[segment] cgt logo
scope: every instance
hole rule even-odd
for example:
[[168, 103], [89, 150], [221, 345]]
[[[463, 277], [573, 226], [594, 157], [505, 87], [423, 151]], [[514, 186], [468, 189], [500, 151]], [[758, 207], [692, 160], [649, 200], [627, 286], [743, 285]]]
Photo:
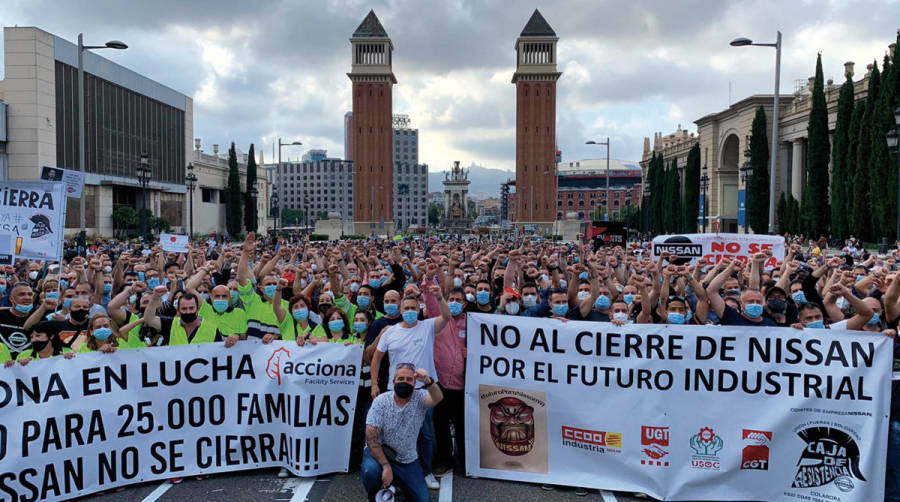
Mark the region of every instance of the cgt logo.
[[285, 360], [289, 360], [290, 356], [290, 351], [283, 347], [280, 347], [272, 353], [267, 362], [265, 373], [269, 378], [277, 381], [278, 385], [281, 385], [282, 375], [282, 369]]
[[641, 448], [644, 458], [641, 459], [641, 464], [651, 466], [668, 467], [670, 462], [659, 460], [668, 454], [670, 432], [668, 427], [646, 426], [641, 426]]
[[773, 436], [772, 431], [760, 431], [756, 430], [742, 429], [742, 438], [743, 442], [741, 470], [768, 470], [769, 464], [769, 455], [770, 451], [769, 446]]
[[622, 435], [619, 433], [613, 433], [602, 431], [596, 431], [576, 428], [568, 426], [562, 426], [562, 435], [564, 440], [593, 445], [614, 448], [621, 448], [622, 444]]

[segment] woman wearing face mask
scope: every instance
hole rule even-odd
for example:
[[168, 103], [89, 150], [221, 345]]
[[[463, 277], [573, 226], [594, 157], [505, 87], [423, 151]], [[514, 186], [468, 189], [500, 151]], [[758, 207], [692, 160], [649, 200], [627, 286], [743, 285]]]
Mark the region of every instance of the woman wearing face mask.
[[77, 352], [82, 353], [97, 351], [105, 353], [112, 353], [117, 349], [118, 343], [118, 336], [115, 335], [118, 331], [117, 327], [113, 325], [109, 317], [105, 315], [96, 315], [88, 322], [87, 338], [85, 342], [81, 344]]
[[67, 359], [73, 358], [75, 354], [70, 348], [64, 346], [55, 335], [45, 329], [47, 323], [39, 323], [33, 329], [30, 336], [30, 347], [24, 351], [20, 352], [16, 358], [16, 362], [24, 366], [34, 360], [45, 359], [61, 355]]
[[310, 310], [310, 302], [306, 297], [299, 295], [295, 295], [289, 303], [289, 309], [284, 309], [280, 302], [274, 306], [276, 316], [279, 321], [279, 325], [283, 340], [292, 341], [296, 341], [298, 345], [304, 345], [307, 338], [318, 325], [309, 318]]
[[360, 338], [353, 332], [346, 315], [343, 311], [337, 308], [332, 308], [327, 312], [323, 318], [323, 323], [316, 327], [307, 338], [308, 342], [314, 344], [320, 342], [341, 343], [345, 345], [350, 345], [356, 343], [360, 343]]

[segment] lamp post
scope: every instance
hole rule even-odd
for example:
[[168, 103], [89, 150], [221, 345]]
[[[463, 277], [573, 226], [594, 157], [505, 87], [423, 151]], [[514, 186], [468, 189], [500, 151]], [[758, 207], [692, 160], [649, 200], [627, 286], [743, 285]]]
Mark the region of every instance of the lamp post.
[[702, 175], [700, 178], [701, 200], [700, 209], [702, 233], [706, 233], [706, 196], [709, 185], [710, 179], [708, 175], [708, 168], [705, 164], [702, 169]]
[[189, 202], [190, 206], [189, 211], [189, 225], [190, 237], [194, 236], [193, 217], [193, 195], [198, 178], [194, 173], [194, 167], [191, 162], [187, 167], [187, 174], [185, 178], [187, 188], [189, 192]]
[[287, 143], [283, 143], [279, 137], [278, 140], [278, 160], [279, 166], [281, 163], [281, 150], [283, 146], [300, 146], [303, 144], [299, 141], [295, 141]]
[[142, 188], [142, 199], [141, 218], [142, 238], [145, 242], [147, 239], [147, 208], [146, 187], [151, 177], [152, 171], [149, 162], [149, 156], [146, 152], [140, 154], [140, 163], [137, 168], [137, 176]]
[[775, 225], [774, 221], [775, 215], [776, 170], [777, 162], [777, 154], [779, 119], [779, 92], [782, 33], [778, 30], [775, 43], [753, 43], [752, 40], [743, 37], [735, 39], [729, 44], [736, 47], [745, 46], [754, 46], [773, 47], [776, 51], [775, 74], [774, 101], [772, 129], [772, 133], [770, 179], [768, 231], [769, 234], [774, 234], [775, 230]]
[[309, 233], [309, 206], [308, 199], [305, 195], [303, 200], [304, 208], [304, 233]]
[[256, 224], [258, 227], [258, 208], [257, 206], [258, 190], [255, 182], [252, 182], [247, 196], [252, 200], [252, 206], [250, 206], [254, 208], [254, 217], [257, 221]]
[[273, 186], [273, 193], [270, 200], [271, 207], [271, 211], [274, 215], [275, 222], [274, 223], [274, 232], [277, 236], [278, 228], [278, 223], [279, 211], [278, 204], [279, 200], [278, 198], [276, 186]]
[[[898, 156], [898, 198], [897, 202], [898, 206], [897, 221], [897, 239], [900, 240], [900, 148], [898, 148], [898, 143], [900, 143], [900, 134], [898, 134], [898, 129], [893, 129], [886, 134], [886, 138], [889, 149]], [[900, 126], [900, 107], [897, 107], [894, 111], [895, 124]]]
[[[116, 40], [111, 40], [100, 46], [85, 46], [83, 43], [83, 33], [79, 33], [78, 38], [78, 129], [79, 155], [79, 170], [86, 173], [85, 162], [85, 134], [84, 130], [85, 126], [84, 99], [84, 77], [83, 56], [84, 50], [106, 48], [122, 50], [127, 49], [128, 46], [123, 42]], [[85, 233], [85, 194], [82, 194], [79, 203], [80, 230], [83, 237]]]
[[743, 196], [739, 198], [739, 225], [743, 219], [744, 233], [748, 233], [748, 227], [746, 211], [747, 203], [748, 181], [751, 179], [752, 173], [751, 174], [752, 166], [750, 161], [751, 151], [749, 147], [744, 151], [745, 161], [740, 168], [741, 178], [744, 189], [740, 192]]
[[606, 165], [606, 197], [604, 221], [609, 221], [610, 191], [610, 141], [608, 136], [605, 142], [599, 142], [591, 140], [587, 141], [586, 144], [591, 145], [605, 145], [607, 150]]

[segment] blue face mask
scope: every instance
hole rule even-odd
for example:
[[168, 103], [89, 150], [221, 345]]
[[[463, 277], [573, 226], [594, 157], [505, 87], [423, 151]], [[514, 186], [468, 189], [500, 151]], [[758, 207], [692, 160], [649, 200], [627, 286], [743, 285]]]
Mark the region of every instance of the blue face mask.
[[216, 299], [212, 301], [212, 305], [215, 311], [221, 313], [226, 311], [229, 305], [229, 301], [227, 300]]
[[680, 313], [668, 312], [667, 315], [667, 324], [685, 324], [685, 315]]
[[371, 298], [368, 296], [358, 296], [357, 299], [357, 303], [358, 307], [366, 309], [371, 303]]
[[798, 290], [791, 295], [794, 302], [798, 305], [802, 305], [807, 303], [807, 300], [805, 294], [802, 290]]
[[859, 274], [861, 275], [857, 275], [856, 278], [855, 282], [857, 283], [864, 279], [865, 277], [865, 275]]
[[880, 314], [876, 312], [873, 316], [867, 323], [868, 326], [874, 326], [879, 324], [880, 320]]
[[485, 305], [489, 303], [490, 299], [490, 292], [481, 290], [476, 293], [476, 300], [479, 305]]
[[3, 285], [0, 285], [0, 295], [4, 294], [6, 293], [7, 287], [5, 284], [1, 284]]
[[354, 322], [353, 326], [354, 332], [358, 333], [359, 334], [366, 332], [367, 328], [367, 324], [364, 322]]
[[59, 294], [57, 291], [47, 292], [46, 297], [48, 299], [59, 299]]
[[[61, 279], [60, 282], [61, 289], [65, 290], [66, 289], [67, 289], [69, 285], [67, 280], [63, 279]], [[5, 287], [4, 285], [4, 289], [5, 291]]]
[[502, 266], [503, 264], [505, 267], [508, 263], [509, 259], [507, 258], [501, 261]]
[[32, 308], [33, 308], [32, 305], [17, 304], [15, 307], [16, 310], [21, 313], [27, 313], [31, 312]]
[[635, 296], [634, 294], [625, 294], [623, 295], [623, 299], [626, 304], [626, 305], [631, 306], [634, 300]]
[[328, 322], [329, 330], [333, 333], [341, 332], [344, 328], [344, 321], [339, 319], [337, 320], [332, 320]]
[[369, 279], [368, 284], [370, 287], [375, 288], [379, 288], [381, 285], [381, 280], [379, 279]]
[[405, 311], [402, 315], [404, 321], [408, 324], [416, 324], [418, 320], [418, 312], [410, 310], [409, 311]]
[[755, 318], [761, 316], [763, 312], [763, 305], [759, 304], [748, 304], [744, 306], [744, 312], [747, 316], [751, 318]]
[[600, 310], [605, 310], [609, 308], [611, 303], [610, 298], [605, 295], [599, 295], [595, 301], [595, 307]]
[[816, 320], [805, 325], [806, 328], [820, 329], [824, 329], [825, 328], [824, 321], [822, 320]]
[[[73, 298], [64, 298], [63, 301], [62, 305], [64, 309], [68, 309], [71, 307], [72, 299]], [[131, 299], [131, 303], [135, 302]], [[133, 295], [131, 296], [136, 296], [134, 295]]]
[[236, 303], [238, 300], [239, 296], [239, 292], [237, 291], [230, 291], [232, 302]]
[[112, 334], [112, 329], [103, 327], [105, 328], [98, 328], [93, 331], [93, 337], [100, 341], [104, 341], [108, 339]]
[[308, 317], [309, 312], [308, 309], [303, 308], [305, 309], [299, 309], [292, 311], [292, 315], [295, 320], [298, 321], [305, 321]]
[[381, 278], [381, 283], [383, 284], [387, 282], [388, 278], [388, 276], [386, 275], [382, 275]]
[[590, 275], [586, 272], [581, 272], [579, 275], [579, 279], [583, 280], [587, 280], [589, 276]]
[[385, 314], [392, 317], [397, 315], [399, 311], [399, 306], [395, 304], [389, 304], [385, 303], [384, 306]]
[[112, 290], [112, 284], [110, 283], [105, 283], [103, 289], [104, 294], [110, 294]]
[[277, 285], [272, 284], [264, 286], [264, 293], [266, 297], [271, 298], [273, 297], [277, 290]]
[[150, 290], [154, 289], [160, 285], [160, 280], [156, 277], [152, 277], [147, 281], [147, 285]]
[[145, 272], [141, 271], [140, 270], [137, 274], [138, 280], [142, 282], [145, 280]]
[[451, 314], [453, 317], [457, 316], [461, 313], [463, 308], [462, 303], [458, 302], [448, 302], [448, 306]]
[[553, 314], [560, 317], [564, 316], [567, 312], [568, 312], [569, 308], [567, 304], [554, 304], [552, 308]]

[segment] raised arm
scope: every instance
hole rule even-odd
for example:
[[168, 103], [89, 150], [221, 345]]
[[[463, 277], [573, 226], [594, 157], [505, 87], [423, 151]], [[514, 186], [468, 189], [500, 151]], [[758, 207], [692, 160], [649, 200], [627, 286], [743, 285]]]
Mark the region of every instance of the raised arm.
[[706, 290], [709, 300], [711, 310], [720, 318], [724, 315], [725, 305], [724, 301], [719, 292], [721, 288], [731, 275], [734, 270], [740, 270], [742, 266], [741, 262], [735, 260], [730, 262], [710, 283]]
[[288, 280], [279, 277], [276, 291], [272, 298], [272, 302], [273, 310], [276, 316], [279, 325], [284, 321], [287, 316], [287, 312], [282, 304], [282, 290], [288, 286]]
[[440, 316], [435, 319], [435, 323], [434, 330], [436, 335], [441, 332], [450, 320], [451, 316], [448, 306], [442, 294], [440, 286], [436, 285], [430, 286], [430, 292], [438, 302], [440, 312]]
[[161, 328], [161, 321], [157, 315], [157, 311], [160, 305], [161, 298], [167, 291], [165, 286], [158, 286], [153, 290], [151, 299], [144, 311], [144, 325], [159, 331]]
[[255, 252], [256, 246], [255, 237], [255, 232], [249, 232], [243, 244], [241, 256], [239, 260], [238, 269], [238, 281], [241, 286], [245, 286], [250, 283], [251, 272], [249, 266], [250, 254]]

